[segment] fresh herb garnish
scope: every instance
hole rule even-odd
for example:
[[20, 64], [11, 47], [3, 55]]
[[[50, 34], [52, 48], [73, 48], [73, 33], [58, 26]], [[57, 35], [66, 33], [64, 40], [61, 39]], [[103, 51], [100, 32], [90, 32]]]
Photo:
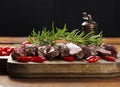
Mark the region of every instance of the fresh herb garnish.
[[44, 27], [42, 30], [42, 31], [35, 32], [34, 28], [33, 30], [29, 36], [29, 40], [32, 44], [33, 43], [41, 45], [50, 45], [48, 44], [53, 45], [56, 43], [56, 40], [63, 40], [69, 42], [76, 43], [74, 44], [79, 44], [90, 45], [88, 44], [100, 45], [103, 41], [102, 33], [104, 32], [101, 32], [97, 35], [93, 35], [94, 32], [89, 32], [89, 33], [85, 35], [84, 31], [80, 32], [78, 29], [74, 29], [70, 32], [67, 31], [66, 24], [64, 25], [63, 29], [57, 28], [59, 27], [54, 27], [54, 21], [52, 24], [52, 30], [50, 31], [46, 29], [48, 28]]

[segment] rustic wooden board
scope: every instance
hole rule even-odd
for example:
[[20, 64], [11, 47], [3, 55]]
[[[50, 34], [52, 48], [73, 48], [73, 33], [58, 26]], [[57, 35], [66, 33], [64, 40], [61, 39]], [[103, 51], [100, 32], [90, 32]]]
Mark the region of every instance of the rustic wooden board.
[[46, 61], [42, 63], [33, 63], [35, 62], [23, 63], [17, 62], [13, 60], [10, 58], [8, 58], [7, 64], [7, 68], [8, 72], [11, 77], [111, 77], [120, 76], [120, 58], [118, 58], [116, 62], [111, 62], [104, 60], [100, 60], [99, 62], [95, 63], [89, 63], [85, 61], [77, 61], [71, 62], [61, 61], [63, 60], [59, 61]]

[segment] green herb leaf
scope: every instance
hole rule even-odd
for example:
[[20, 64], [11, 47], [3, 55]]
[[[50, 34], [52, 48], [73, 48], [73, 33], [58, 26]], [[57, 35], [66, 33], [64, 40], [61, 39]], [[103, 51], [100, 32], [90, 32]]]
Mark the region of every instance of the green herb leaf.
[[84, 31], [80, 32], [78, 29], [74, 29], [70, 32], [67, 31], [66, 24], [64, 25], [63, 29], [59, 28], [54, 26], [54, 22], [52, 22], [52, 30], [50, 31], [48, 31], [46, 27], [43, 27], [42, 31], [35, 32], [35, 29], [33, 29], [33, 30], [29, 36], [29, 40], [32, 44], [33, 43], [41, 45], [46, 45], [51, 44], [49, 45], [54, 45], [56, 40], [66, 40], [67, 42], [71, 42], [76, 44], [80, 44], [89, 45], [89, 44], [100, 45], [103, 41], [103, 37], [102, 33], [104, 32], [100, 32], [98, 35], [94, 35], [93, 36], [94, 32], [90, 32], [87, 34], [86, 35]]

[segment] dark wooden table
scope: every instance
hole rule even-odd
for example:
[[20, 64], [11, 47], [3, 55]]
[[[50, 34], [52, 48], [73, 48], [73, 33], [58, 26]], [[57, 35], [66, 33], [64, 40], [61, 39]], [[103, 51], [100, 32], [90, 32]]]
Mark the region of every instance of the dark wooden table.
[[[120, 87], [120, 77], [114, 77], [98, 78], [86, 77], [82, 78], [84, 77], [78, 78], [12, 78], [14, 77], [10, 78], [8, 74], [1, 74], [0, 77], [0, 87]], [[0, 45], [8, 45], [13, 46], [11, 45], [19, 44], [24, 41], [29, 39], [26, 37], [0, 37]], [[120, 38], [105, 38], [104, 42], [110, 43], [116, 46], [120, 52]]]
[[7, 75], [1, 75], [0, 78], [0, 87], [120, 87], [120, 77], [108, 78], [11, 78]]

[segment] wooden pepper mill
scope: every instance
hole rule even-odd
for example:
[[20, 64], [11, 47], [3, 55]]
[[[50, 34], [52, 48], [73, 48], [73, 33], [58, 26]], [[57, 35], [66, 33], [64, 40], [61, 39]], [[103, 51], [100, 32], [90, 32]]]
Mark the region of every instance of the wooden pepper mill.
[[86, 34], [92, 31], [94, 32], [94, 35], [97, 34], [98, 29], [98, 25], [95, 21], [94, 22], [92, 17], [89, 13], [88, 16], [86, 12], [83, 12], [83, 16], [84, 14], [83, 18], [85, 21], [81, 24], [82, 28], [82, 31], [86, 32], [84, 33]]

